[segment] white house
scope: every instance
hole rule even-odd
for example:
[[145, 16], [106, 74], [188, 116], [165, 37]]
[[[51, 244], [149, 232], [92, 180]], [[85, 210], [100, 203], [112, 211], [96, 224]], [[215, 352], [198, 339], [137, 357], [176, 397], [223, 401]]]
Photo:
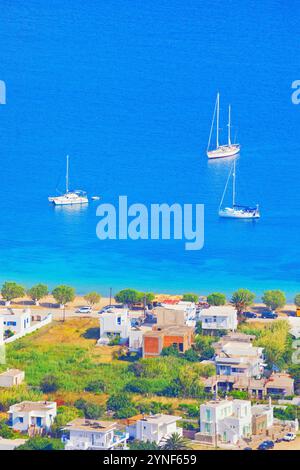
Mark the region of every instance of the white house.
[[163, 440], [168, 438], [171, 434], [176, 433], [182, 436], [182, 428], [177, 427], [177, 421], [181, 420], [182, 418], [178, 416], [167, 415], [163, 414], [157, 414], [144, 417], [140, 419], [134, 420], [129, 419], [126, 429], [129, 434], [129, 437], [137, 440], [147, 442], [147, 441], [154, 442], [158, 444], [163, 442]]
[[251, 402], [247, 400], [216, 400], [200, 405], [200, 432], [196, 434], [195, 439], [215, 445], [219, 442], [234, 444], [237, 444], [239, 440], [245, 437], [250, 437], [252, 433], [252, 425]]
[[69, 423], [64, 430], [69, 433], [68, 439], [63, 439], [65, 443], [65, 450], [112, 450], [117, 448], [126, 449], [126, 443], [128, 438], [128, 434], [114, 422], [89, 420], [82, 418], [77, 418]]
[[100, 319], [100, 337], [98, 341], [99, 344], [108, 344], [112, 338], [119, 337], [121, 343], [128, 341], [129, 335], [129, 331], [131, 326], [131, 322], [128, 313], [128, 309], [120, 309], [112, 308], [99, 315]]
[[140, 325], [142, 326], [134, 326], [130, 328], [129, 333], [129, 350], [138, 352], [142, 350], [143, 342], [143, 336], [145, 332], [153, 330], [152, 329], [152, 327], [148, 326]]
[[22, 432], [28, 432], [29, 435], [49, 430], [54, 421], [54, 419], [57, 413], [57, 409], [56, 402], [38, 401], [39, 402], [24, 401], [13, 405], [9, 408], [9, 424], [14, 430]]
[[218, 375], [231, 375], [239, 377], [260, 377], [264, 370], [263, 363], [264, 365], [263, 349], [265, 348], [256, 347], [250, 342], [230, 342], [223, 344], [221, 350], [215, 357], [216, 369]]
[[237, 327], [238, 323], [237, 318], [237, 312], [233, 306], [212, 306], [207, 309], [203, 309], [200, 313], [200, 319], [202, 327], [203, 333], [213, 334], [215, 332], [219, 330], [226, 330], [235, 331]]
[[11, 331], [15, 334], [21, 334], [25, 332], [30, 329], [31, 323], [31, 313], [30, 309], [19, 310], [17, 309], [2, 309], [0, 312], [0, 317], [3, 322], [3, 327], [4, 333], [7, 329]]
[[17, 369], [8, 369], [0, 374], [0, 387], [11, 387], [19, 385], [24, 381], [25, 376], [25, 372], [21, 370]]

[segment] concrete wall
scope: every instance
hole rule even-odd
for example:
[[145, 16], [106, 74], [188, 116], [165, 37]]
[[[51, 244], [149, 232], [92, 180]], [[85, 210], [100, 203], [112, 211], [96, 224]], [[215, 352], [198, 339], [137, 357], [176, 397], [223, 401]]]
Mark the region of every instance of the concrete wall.
[[10, 343], [26, 335], [34, 332], [35, 331], [52, 322], [52, 315], [50, 312], [43, 320], [30, 326], [30, 327], [23, 331], [11, 337], [4, 340], [4, 344]]

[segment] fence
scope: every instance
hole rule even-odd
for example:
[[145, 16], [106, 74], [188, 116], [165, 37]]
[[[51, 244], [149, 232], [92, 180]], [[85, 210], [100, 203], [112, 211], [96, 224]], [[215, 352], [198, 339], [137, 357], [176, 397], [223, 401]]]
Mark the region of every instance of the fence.
[[12, 342], [23, 337], [28, 334], [32, 333], [35, 331], [52, 322], [52, 315], [50, 312], [46, 317], [27, 328], [23, 331], [12, 336], [4, 340], [4, 344], [7, 344]]

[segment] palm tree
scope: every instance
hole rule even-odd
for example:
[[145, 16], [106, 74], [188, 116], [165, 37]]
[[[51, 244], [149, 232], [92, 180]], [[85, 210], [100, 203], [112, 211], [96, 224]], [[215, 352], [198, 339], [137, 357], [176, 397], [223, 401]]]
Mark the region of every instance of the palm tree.
[[253, 304], [256, 295], [247, 289], [238, 289], [237, 291], [233, 293], [232, 297], [231, 302], [235, 307], [239, 318], [240, 320], [244, 310], [249, 307]]
[[179, 434], [177, 433], [172, 433], [169, 437], [164, 439], [162, 444], [159, 449], [166, 450], [186, 450], [188, 449], [187, 440]]

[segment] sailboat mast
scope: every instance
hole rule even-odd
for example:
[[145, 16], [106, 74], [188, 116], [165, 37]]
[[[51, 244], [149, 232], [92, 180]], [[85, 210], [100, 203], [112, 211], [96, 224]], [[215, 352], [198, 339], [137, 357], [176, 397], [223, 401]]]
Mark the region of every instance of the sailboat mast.
[[69, 155], [67, 155], [66, 160], [66, 193], [68, 193], [69, 189]]
[[217, 100], [216, 98], [216, 102], [215, 102], [213, 115], [210, 131], [209, 138], [207, 147], [207, 151], [208, 151], [210, 147], [211, 141], [214, 125], [216, 113], [217, 107]]
[[234, 159], [233, 174], [233, 189], [232, 187], [233, 193], [233, 207], [235, 206], [236, 192], [236, 180], [235, 182], [236, 178], [236, 162]]
[[231, 146], [231, 105], [229, 105], [228, 120], [228, 146]]
[[217, 118], [216, 122], [217, 126], [216, 139], [216, 148], [219, 148], [219, 116], [220, 106], [220, 102], [219, 91], [217, 94]]

